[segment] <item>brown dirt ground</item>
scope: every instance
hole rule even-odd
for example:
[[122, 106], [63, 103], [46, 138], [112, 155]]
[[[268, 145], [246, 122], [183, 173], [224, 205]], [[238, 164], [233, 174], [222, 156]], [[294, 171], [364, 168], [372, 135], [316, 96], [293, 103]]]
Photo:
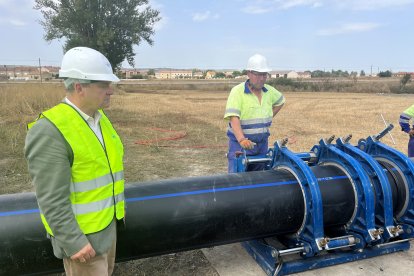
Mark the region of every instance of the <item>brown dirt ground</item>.
[[194, 275], [215, 276], [219, 276], [216, 270], [212, 267], [210, 263], [204, 255], [201, 250], [190, 251], [170, 254], [162, 256], [137, 260], [121, 263], [117, 263], [113, 275], [116, 276], [126, 275], [147, 276], [157, 275], [162, 276], [172, 276], [174, 275], [178, 276], [187, 275], [189, 276]]
[[[210, 144], [221, 145], [226, 144], [225, 127], [222, 116], [228, 91], [209, 92], [203, 91], [142, 91], [135, 94], [115, 95], [112, 106], [108, 114], [123, 139], [126, 148], [125, 161], [126, 182], [200, 175], [210, 175], [226, 172], [225, 148], [195, 149], [185, 149], [184, 145], [206, 145]], [[396, 95], [371, 95], [345, 94], [340, 97], [334, 93], [286, 93], [288, 103], [275, 120], [271, 140], [279, 139], [287, 136], [292, 137], [291, 151], [306, 151], [321, 138], [334, 134], [345, 135], [351, 130], [357, 139], [376, 133], [383, 128], [383, 122], [378, 118], [381, 112], [386, 118], [392, 120], [396, 126], [399, 113], [411, 104], [414, 98], [405, 94], [403, 99]], [[219, 275], [200, 250], [195, 250], [116, 264], [114, 275]], [[24, 142], [24, 123], [15, 127], [21, 130], [15, 136], [15, 148], [12, 153], [0, 157], [0, 193], [12, 193], [32, 190], [24, 159], [22, 155]], [[184, 148], [174, 148], [136, 145], [135, 141], [157, 135], [147, 128], [152, 127], [168, 128], [187, 131], [187, 137], [181, 141], [170, 143]], [[405, 152], [406, 138], [400, 131], [394, 130], [394, 137], [397, 141], [396, 148]], [[0, 124], [0, 128], [5, 128], [8, 122], [4, 119], [4, 124]], [[388, 136], [383, 140], [389, 140]], [[31, 115], [32, 119], [37, 116]]]

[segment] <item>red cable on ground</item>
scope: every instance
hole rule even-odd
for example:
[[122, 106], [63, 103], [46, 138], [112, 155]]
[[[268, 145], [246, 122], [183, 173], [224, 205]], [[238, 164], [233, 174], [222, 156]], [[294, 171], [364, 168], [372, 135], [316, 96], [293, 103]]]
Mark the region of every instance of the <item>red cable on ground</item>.
[[287, 136], [288, 140], [288, 143], [291, 144], [295, 144], [297, 141], [296, 137], [293, 135], [289, 136]]
[[[170, 145], [159, 145], [158, 142], [163, 141], [171, 141], [181, 139], [187, 136], [187, 133], [184, 131], [178, 131], [159, 128], [158, 128], [152, 127], [154, 128], [146, 128], [148, 129], [160, 132], [169, 132], [176, 133], [176, 134], [168, 137], [155, 139], [143, 140], [139, 140], [134, 143], [140, 145], [155, 146], [159, 147], [176, 148], [191, 148], [195, 149], [212, 148], [225, 148], [229, 146], [227, 145], [198, 145], [192, 146]], [[295, 136], [288, 133], [289, 144], [293, 144], [297, 142], [297, 140]]]
[[174, 135], [163, 138], [144, 140], [139, 140], [135, 142], [135, 144], [161, 147], [178, 148], [196, 148], [194, 149], [203, 148], [218, 148], [227, 147], [227, 145], [199, 145], [191, 146], [169, 145], [159, 145], [158, 142], [163, 141], [169, 141], [181, 139], [187, 136], [187, 132], [181, 131], [170, 130], [159, 128], [148, 128], [148, 129], [157, 131], [162, 132], [171, 132], [176, 134]]
[[170, 145], [159, 145], [151, 144], [158, 147], [179, 148], [194, 149], [212, 148], [225, 148], [229, 146], [225, 145], [202, 145], [188, 146]]
[[152, 145], [156, 144], [160, 141], [166, 141], [177, 140], [182, 138], [186, 136], [187, 134], [186, 132], [170, 130], [157, 128], [150, 128], [148, 129], [155, 130], [161, 132], [171, 132], [176, 133], [175, 135], [163, 138], [154, 139], [146, 140], [139, 140], [135, 142], [135, 144], [144, 145]]

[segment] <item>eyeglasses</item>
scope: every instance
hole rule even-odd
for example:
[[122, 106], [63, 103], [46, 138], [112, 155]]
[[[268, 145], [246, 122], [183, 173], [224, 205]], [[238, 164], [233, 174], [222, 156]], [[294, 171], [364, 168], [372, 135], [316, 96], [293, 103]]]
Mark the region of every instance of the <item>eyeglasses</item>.
[[263, 72], [249, 71], [250, 73], [256, 77], [261, 77], [263, 78], [268, 77], [269, 74], [267, 72]]
[[95, 84], [99, 87], [105, 89], [112, 87], [112, 83], [107, 81], [96, 81], [92, 80], [91, 83], [91, 84]]

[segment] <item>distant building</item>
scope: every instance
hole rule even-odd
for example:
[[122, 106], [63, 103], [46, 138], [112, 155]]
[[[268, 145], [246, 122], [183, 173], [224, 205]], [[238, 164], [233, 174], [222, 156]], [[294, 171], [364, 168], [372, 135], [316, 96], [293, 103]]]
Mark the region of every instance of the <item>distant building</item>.
[[288, 70], [290, 71], [273, 71], [269, 72], [271, 78], [290, 78], [288, 79], [294, 78], [298, 78], [299, 76], [300, 75], [296, 72], [292, 70]]
[[192, 70], [188, 70], [170, 69], [164, 69], [162, 70], [157, 70], [155, 73], [155, 78], [160, 79], [185, 79], [192, 78], [193, 76]]
[[138, 77], [136, 76], [141, 76], [144, 78], [150, 77], [152, 76], [147, 76], [148, 74], [149, 69], [145, 69], [129, 68], [122, 68], [117, 71], [117, 75], [118, 75], [123, 79], [135, 79]]
[[193, 74], [193, 78], [198, 79], [202, 79], [204, 75], [202, 71], [194, 71]]
[[297, 75], [298, 73], [298, 78], [305, 79], [310, 79], [311, 77], [311, 73], [310, 71], [307, 71], [303, 72], [298, 72]]
[[59, 67], [49, 66], [45, 66], [40, 68], [35, 66], [22, 66], [4, 65], [0, 67], [0, 74], [3, 79], [16, 80], [23, 80], [27, 81], [32, 80], [49, 80], [54, 78], [58, 76]]
[[226, 78], [234, 78], [233, 73], [235, 71], [226, 71], [222, 72], [224, 73]]
[[213, 79], [215, 77], [216, 73], [215, 71], [207, 71], [206, 74], [205, 79]]
[[140, 70], [138, 69], [120, 69], [121, 74], [122, 78], [126, 79], [130, 79], [137, 75], [142, 74]]
[[399, 72], [397, 73], [393, 73], [392, 76], [394, 77], [398, 77], [400, 78], [405, 76], [406, 75], [410, 75], [412, 80], [413, 78], [414, 80], [414, 72]]
[[171, 70], [159, 70], [155, 71], [155, 78], [158, 79], [171, 79]]

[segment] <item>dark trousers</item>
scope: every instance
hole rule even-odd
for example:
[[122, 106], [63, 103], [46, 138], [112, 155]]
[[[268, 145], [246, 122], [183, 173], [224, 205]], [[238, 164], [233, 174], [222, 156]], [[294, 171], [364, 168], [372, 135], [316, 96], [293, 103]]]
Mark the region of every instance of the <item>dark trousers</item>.
[[[227, 154], [228, 162], [228, 171], [229, 173], [233, 173], [237, 172], [236, 157], [236, 152], [242, 152], [243, 150], [239, 143], [235, 140], [231, 139], [229, 139], [229, 150]], [[252, 150], [246, 150], [246, 156], [266, 155], [268, 151], [268, 139], [263, 139], [263, 141], [259, 142], [258, 141]], [[253, 164], [249, 165], [246, 169], [246, 171], [259, 171], [264, 169], [266, 164], [262, 163], [257, 163], [259, 164]]]
[[414, 157], [414, 136], [410, 136], [410, 137], [408, 145], [408, 157]]

